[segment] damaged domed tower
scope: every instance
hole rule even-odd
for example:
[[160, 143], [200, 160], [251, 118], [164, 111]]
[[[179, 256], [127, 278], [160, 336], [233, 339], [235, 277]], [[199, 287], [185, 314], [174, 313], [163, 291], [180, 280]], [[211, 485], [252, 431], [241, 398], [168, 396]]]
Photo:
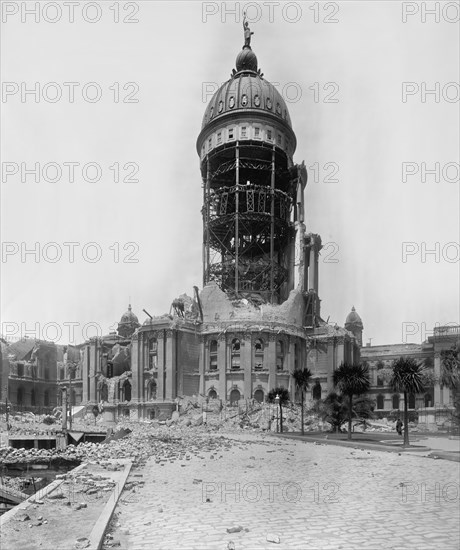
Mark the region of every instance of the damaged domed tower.
[[[332, 373], [341, 362], [359, 360], [359, 348], [356, 337], [345, 329], [327, 324], [321, 319], [318, 292], [318, 262], [322, 246], [320, 235], [306, 232], [304, 216], [304, 192], [307, 182], [305, 163], [295, 164], [293, 158], [296, 147], [296, 138], [285, 101], [273, 85], [264, 78], [250, 44], [251, 33], [246, 24], [244, 45], [238, 56], [230, 79], [219, 88], [207, 106], [197, 143], [203, 187], [203, 287], [201, 294], [196, 286], [193, 298], [184, 294], [173, 301], [169, 314], [149, 318], [132, 334], [130, 382], [132, 386], [131, 403], [120, 403], [120, 412], [134, 417], [157, 418], [167, 417], [175, 407], [177, 397], [198, 395], [220, 399], [231, 405], [251, 399], [264, 402], [270, 389], [283, 386], [295, 397], [292, 373], [298, 368], [309, 367], [313, 374], [312, 397], [317, 398], [332, 388]], [[132, 328], [132, 313], [119, 326], [123, 330]]]
[[202, 335], [204, 344], [200, 390], [203, 394], [217, 396], [230, 402], [251, 398], [263, 401], [271, 388], [285, 386], [294, 396], [295, 390], [291, 373], [297, 368], [310, 367], [316, 379], [316, 387], [331, 388], [329, 371], [342, 361], [355, 359], [359, 351], [352, 335], [345, 330], [327, 325], [321, 318], [318, 291], [318, 259], [322, 247], [320, 235], [306, 234], [304, 222], [304, 192], [307, 181], [306, 164], [295, 164], [293, 158], [296, 147], [296, 138], [285, 101], [273, 85], [265, 79], [258, 66], [258, 60], [250, 45], [250, 35], [246, 32], [244, 45], [238, 56], [230, 79], [219, 88], [207, 106], [197, 143], [203, 186], [203, 290], [201, 294], [203, 317]]

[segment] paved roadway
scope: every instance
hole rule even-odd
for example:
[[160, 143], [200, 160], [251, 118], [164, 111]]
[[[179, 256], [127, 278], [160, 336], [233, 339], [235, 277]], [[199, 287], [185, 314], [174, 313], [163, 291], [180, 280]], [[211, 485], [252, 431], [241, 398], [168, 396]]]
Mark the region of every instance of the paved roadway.
[[[230, 449], [203, 453], [157, 464], [152, 458], [141, 471], [145, 484], [142, 488], [123, 494], [116, 510], [119, 525], [113, 532], [113, 540], [121, 542], [121, 548], [130, 550], [173, 549], [269, 549], [383, 549], [456, 550], [460, 547], [459, 463], [410, 455], [323, 445], [267, 436], [245, 434], [228, 436], [236, 440]], [[243, 528], [238, 532], [226, 533], [232, 527]], [[279, 536], [279, 543], [267, 541], [267, 536], [275, 540]]]

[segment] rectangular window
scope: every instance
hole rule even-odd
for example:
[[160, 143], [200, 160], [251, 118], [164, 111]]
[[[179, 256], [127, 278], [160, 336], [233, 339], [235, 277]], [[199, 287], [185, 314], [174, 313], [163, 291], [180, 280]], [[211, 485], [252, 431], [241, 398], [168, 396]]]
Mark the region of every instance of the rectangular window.
[[246, 138], [247, 136], [247, 129], [244, 125], [242, 128], [241, 126], [241, 136], [242, 138]]
[[280, 145], [282, 144], [282, 141], [281, 134], [277, 134], [277, 144]]
[[211, 149], [212, 145], [212, 140], [211, 136], [208, 140], [208, 150]]
[[254, 130], [254, 136], [256, 139], [260, 139], [260, 129], [259, 127], [255, 127]]
[[271, 141], [272, 139], [272, 132], [269, 128], [269, 130], [267, 130], [267, 139]]
[[234, 138], [234, 128], [230, 128], [228, 131], [228, 136], [229, 140], [233, 140]]
[[222, 140], [222, 132], [218, 132], [217, 135], [217, 144], [221, 144]]

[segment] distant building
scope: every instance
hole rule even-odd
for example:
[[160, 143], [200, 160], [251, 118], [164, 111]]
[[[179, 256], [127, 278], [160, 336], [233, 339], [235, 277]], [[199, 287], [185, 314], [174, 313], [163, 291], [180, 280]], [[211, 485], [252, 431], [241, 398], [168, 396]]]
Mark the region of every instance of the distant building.
[[[8, 368], [8, 387], [3, 399], [7, 397], [9, 401], [20, 409], [30, 410], [34, 407], [52, 407], [57, 405], [57, 393], [56, 389], [57, 375], [57, 361], [59, 353], [58, 347], [53, 343], [27, 338], [2, 346], [2, 369]], [[5, 382], [2, 383], [5, 392]]]
[[426, 388], [423, 394], [409, 394], [408, 399], [409, 409], [418, 412], [419, 422], [430, 425], [441, 424], [450, 416], [449, 410], [453, 407], [453, 391], [446, 387], [442, 388], [439, 383], [439, 379], [442, 367], [441, 362], [441, 352], [460, 345], [460, 326], [440, 326], [434, 328], [433, 334], [423, 344], [399, 344], [375, 346], [367, 346], [361, 349], [361, 359], [369, 365], [371, 378], [371, 384], [370, 396], [375, 399], [377, 412], [386, 415], [391, 411], [403, 410], [403, 394], [391, 392], [383, 376], [378, 372], [391, 368], [393, 361], [403, 357], [411, 357], [415, 359], [427, 369], [432, 372], [434, 383]]

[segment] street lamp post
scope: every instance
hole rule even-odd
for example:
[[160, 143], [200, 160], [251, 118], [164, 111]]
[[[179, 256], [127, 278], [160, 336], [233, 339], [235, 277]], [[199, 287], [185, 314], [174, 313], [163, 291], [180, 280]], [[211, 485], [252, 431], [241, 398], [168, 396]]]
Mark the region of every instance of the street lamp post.
[[279, 408], [280, 398], [278, 394], [277, 394], [274, 401], [275, 401], [276, 411], [276, 432], [279, 433]]

